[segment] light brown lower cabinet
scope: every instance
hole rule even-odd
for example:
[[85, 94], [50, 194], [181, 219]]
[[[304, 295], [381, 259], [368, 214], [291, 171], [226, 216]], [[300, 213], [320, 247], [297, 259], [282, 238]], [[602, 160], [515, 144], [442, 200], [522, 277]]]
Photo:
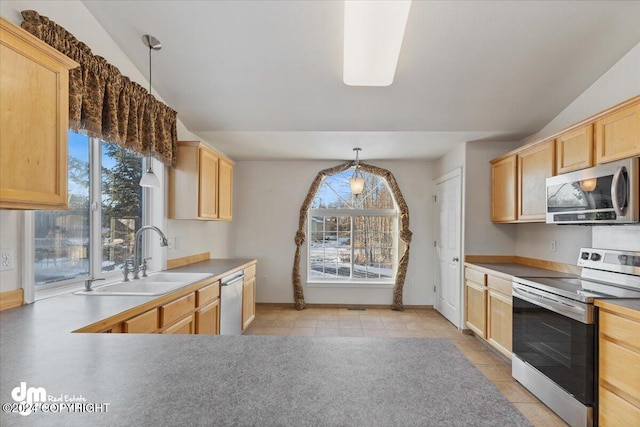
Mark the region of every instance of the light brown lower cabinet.
[[243, 294], [242, 298], [243, 302], [242, 319], [242, 330], [246, 329], [255, 318], [255, 285], [256, 281], [255, 277], [249, 279], [244, 281], [243, 286]]
[[487, 302], [487, 315], [488, 319], [486, 340], [490, 343], [498, 350], [507, 357], [511, 358], [512, 346], [512, 301], [511, 296], [507, 296], [489, 288]]
[[599, 349], [598, 362], [599, 382], [598, 387], [599, 405], [598, 418], [600, 427], [615, 426], [637, 426], [640, 419], [640, 311], [627, 309], [619, 309], [616, 305], [597, 300], [595, 305], [599, 307], [598, 326], [598, 343]]
[[213, 302], [199, 309], [195, 313], [195, 334], [203, 334], [218, 335], [220, 332], [219, 317], [220, 301], [218, 299]]
[[123, 313], [80, 329], [76, 332], [131, 333], [196, 334], [219, 334], [220, 296], [220, 282], [208, 279], [157, 299], [155, 305], [153, 302], [142, 305], [127, 316]]
[[465, 312], [466, 326], [477, 335], [485, 340], [508, 358], [512, 358], [512, 310], [511, 277], [502, 273], [493, 273], [488, 270], [477, 267], [472, 264], [465, 264]]
[[194, 315], [190, 313], [190, 315], [179, 321], [175, 323], [169, 327], [163, 330], [161, 333], [166, 334], [195, 334], [195, 324]]

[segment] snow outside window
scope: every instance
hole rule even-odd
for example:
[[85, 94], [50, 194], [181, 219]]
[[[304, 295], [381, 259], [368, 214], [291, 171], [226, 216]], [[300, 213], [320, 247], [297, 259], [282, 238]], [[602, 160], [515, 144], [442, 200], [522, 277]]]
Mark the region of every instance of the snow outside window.
[[354, 172], [350, 169], [324, 179], [314, 199], [308, 218], [308, 283], [386, 284], [394, 282], [397, 268], [398, 240], [398, 211], [394, 198], [383, 178], [365, 172], [365, 189], [361, 195], [355, 197], [350, 190], [349, 180]]

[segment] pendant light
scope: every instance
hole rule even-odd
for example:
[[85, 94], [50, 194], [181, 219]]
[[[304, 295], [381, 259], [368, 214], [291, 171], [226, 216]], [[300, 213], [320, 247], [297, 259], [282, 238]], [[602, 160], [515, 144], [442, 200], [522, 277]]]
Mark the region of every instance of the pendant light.
[[356, 196], [363, 192], [364, 188], [365, 179], [360, 170], [359, 159], [359, 153], [361, 150], [361, 148], [355, 148], [352, 150], [356, 152], [355, 169], [353, 174], [350, 180], [350, 185], [352, 194]]
[[[160, 182], [158, 177], [153, 171], [152, 167], [151, 146], [148, 147], [147, 165], [147, 169], [140, 181], [140, 186], [145, 187], [160, 187]], [[152, 81], [151, 50], [160, 50], [162, 46], [159, 40], [153, 36], [147, 34], [142, 37], [143, 43], [149, 47], [149, 95], [151, 95], [152, 89], [151, 85]]]

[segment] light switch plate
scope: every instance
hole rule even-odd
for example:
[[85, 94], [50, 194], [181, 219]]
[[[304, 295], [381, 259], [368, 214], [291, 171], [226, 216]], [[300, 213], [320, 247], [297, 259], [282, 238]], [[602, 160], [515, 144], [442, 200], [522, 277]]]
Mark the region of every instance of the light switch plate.
[[5, 248], [0, 250], [0, 271], [8, 271], [14, 269], [14, 252], [12, 248]]

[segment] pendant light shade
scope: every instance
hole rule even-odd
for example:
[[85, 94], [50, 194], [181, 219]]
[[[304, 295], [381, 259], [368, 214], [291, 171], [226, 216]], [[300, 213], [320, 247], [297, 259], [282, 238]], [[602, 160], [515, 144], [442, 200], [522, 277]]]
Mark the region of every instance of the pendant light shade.
[[143, 187], [156, 187], [156, 188], [160, 187], [160, 183], [159, 179], [155, 173], [153, 171], [151, 166], [149, 166], [146, 172], [142, 177], [140, 181], [139, 185]]
[[[147, 166], [147, 170], [141, 178], [139, 185], [143, 187], [153, 187], [157, 188], [160, 187], [160, 183], [159, 179], [152, 169], [151, 147], [148, 148]], [[143, 42], [149, 49], [149, 95], [151, 95], [152, 89], [152, 78], [151, 55], [151, 50], [160, 50], [162, 46], [158, 39], [151, 35], [144, 35], [142, 38]]]
[[356, 152], [356, 164], [354, 172], [350, 180], [350, 185], [352, 194], [356, 196], [362, 193], [364, 189], [365, 180], [359, 168], [359, 157], [358, 155], [362, 148], [355, 148], [352, 150]]

